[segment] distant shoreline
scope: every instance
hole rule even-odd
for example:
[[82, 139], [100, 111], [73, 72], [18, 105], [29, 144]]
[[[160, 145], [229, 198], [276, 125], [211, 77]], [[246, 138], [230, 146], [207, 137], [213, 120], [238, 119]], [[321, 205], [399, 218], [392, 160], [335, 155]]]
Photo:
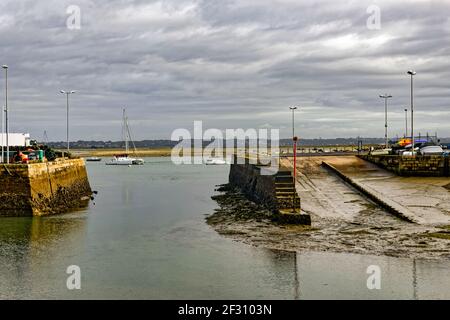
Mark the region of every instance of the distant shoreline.
[[[111, 157], [117, 154], [125, 153], [123, 148], [104, 148], [88, 149], [84, 149], [72, 148], [71, 153], [77, 156], [84, 157]], [[135, 151], [129, 151], [129, 154], [142, 157], [171, 157], [172, 147], [150, 147], [148, 148], [139, 148]], [[339, 151], [354, 152], [356, 151], [356, 146], [346, 146], [342, 146], [314, 147], [302, 147], [298, 149], [298, 154], [307, 153], [305, 154], [315, 153], [319, 150], [324, 150], [330, 153], [334, 149], [339, 149]], [[280, 147], [284, 154], [287, 155], [292, 152], [292, 147]], [[202, 154], [203, 149], [193, 149], [192, 155], [197, 156], [203, 155]], [[224, 152], [226, 153], [227, 148], [223, 148]], [[63, 149], [56, 149], [60, 151], [66, 151]]]
[[[111, 157], [117, 154], [125, 153], [124, 149], [114, 149], [110, 148], [108, 149], [72, 149], [71, 152], [75, 155], [83, 157]], [[168, 148], [145, 148], [139, 149], [135, 151], [128, 152], [137, 156], [146, 157], [169, 157], [171, 154], [171, 148], [167, 147]]]

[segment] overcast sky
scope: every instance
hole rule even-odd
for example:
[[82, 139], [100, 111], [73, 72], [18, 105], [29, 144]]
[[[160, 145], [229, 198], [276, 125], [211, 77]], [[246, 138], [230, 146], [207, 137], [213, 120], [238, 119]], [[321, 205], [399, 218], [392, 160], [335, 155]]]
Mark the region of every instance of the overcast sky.
[[[45, 129], [51, 141], [65, 139], [65, 99], [59, 89], [78, 90], [71, 98], [71, 140], [86, 139], [119, 140], [121, 135], [121, 109], [126, 106], [135, 139], [168, 139], [175, 128], [193, 128], [193, 120], [202, 120], [205, 128], [280, 128], [282, 138], [290, 135], [291, 117], [288, 105], [301, 105], [296, 117], [297, 133], [302, 137], [384, 137], [384, 102], [377, 96], [386, 92], [394, 96], [389, 105], [389, 130], [391, 136], [404, 134], [404, 108], [409, 106], [409, 80], [406, 70], [415, 68], [415, 128], [423, 134], [436, 131], [442, 136], [450, 136], [450, 1], [375, 1], [225, 0], [167, 0], [163, 1], [133, 0], [0, 0], [0, 64], [9, 64], [10, 129], [16, 132], [28, 132], [40, 140]], [[67, 7], [75, 5], [82, 9], [80, 30], [67, 28]], [[381, 8], [381, 28], [367, 28], [367, 21], [373, 14], [366, 11], [373, 3]], [[4, 100], [4, 77], [2, 72], [0, 98]]]

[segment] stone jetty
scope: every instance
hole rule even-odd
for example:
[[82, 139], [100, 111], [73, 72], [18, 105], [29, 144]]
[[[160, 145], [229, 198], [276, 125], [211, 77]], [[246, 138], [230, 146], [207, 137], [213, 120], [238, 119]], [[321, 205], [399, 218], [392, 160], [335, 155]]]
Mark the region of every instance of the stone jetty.
[[0, 192], [0, 216], [39, 216], [55, 214], [65, 212], [72, 208], [79, 207], [88, 202], [92, 193], [88, 178], [84, 160], [82, 159], [57, 159], [56, 161], [48, 162], [24, 164], [0, 164], [0, 185], [2, 185]]

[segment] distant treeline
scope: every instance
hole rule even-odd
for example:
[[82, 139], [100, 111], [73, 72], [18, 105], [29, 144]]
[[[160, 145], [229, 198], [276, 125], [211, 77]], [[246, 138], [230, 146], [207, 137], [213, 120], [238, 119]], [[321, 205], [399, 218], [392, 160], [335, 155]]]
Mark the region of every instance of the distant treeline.
[[[316, 139], [300, 139], [298, 145], [301, 146], [329, 146], [352, 145], [358, 145], [358, 141], [362, 141], [363, 145], [369, 145], [384, 144], [384, 138], [346, 138], [324, 139], [318, 138]], [[80, 140], [78, 141], [71, 142], [71, 148], [88, 149], [120, 148], [124, 147], [124, 141], [88, 141]], [[167, 140], [143, 140], [134, 142], [136, 148], [162, 148], [175, 146], [179, 142]], [[54, 148], [66, 148], [66, 142], [61, 141], [59, 142], [48, 142], [47, 145]], [[290, 146], [292, 143], [292, 139], [280, 139], [280, 146]], [[234, 142], [230, 141], [223, 141], [223, 146], [232, 146]], [[450, 143], [450, 138], [440, 138], [441, 143]], [[201, 145], [206, 146], [212, 142], [203, 141]], [[191, 144], [192, 145], [196, 144], [192, 139]]]

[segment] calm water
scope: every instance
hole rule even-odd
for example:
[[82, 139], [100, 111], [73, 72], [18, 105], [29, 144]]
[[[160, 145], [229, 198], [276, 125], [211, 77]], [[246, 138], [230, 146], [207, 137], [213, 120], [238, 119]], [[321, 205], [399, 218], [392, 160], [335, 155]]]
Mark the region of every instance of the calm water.
[[[127, 167], [106, 166], [102, 163], [87, 163], [92, 188], [100, 193], [87, 209], [68, 214], [43, 218], [1, 218], [0, 223], [0, 298], [54, 298], [77, 299], [81, 298], [132, 299], [251, 299], [370, 298], [403, 299], [450, 298], [450, 262], [434, 262], [418, 260], [329, 253], [307, 253], [297, 254], [252, 247], [221, 237], [205, 224], [204, 217], [212, 212], [216, 205], [210, 198], [216, 184], [227, 182], [228, 166], [175, 166], [166, 158], [148, 158], [145, 166]], [[66, 285], [66, 268], [70, 265], [77, 265], [81, 268], [82, 278], [81, 290], [67, 290]], [[374, 264], [382, 268], [381, 290], [368, 290], [366, 268]]]

